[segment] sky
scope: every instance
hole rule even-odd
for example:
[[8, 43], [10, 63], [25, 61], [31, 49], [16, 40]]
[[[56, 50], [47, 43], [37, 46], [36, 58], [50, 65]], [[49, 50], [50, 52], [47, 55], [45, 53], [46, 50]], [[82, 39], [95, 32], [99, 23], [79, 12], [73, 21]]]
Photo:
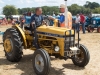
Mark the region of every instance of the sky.
[[[65, 3], [64, 0], [0, 0], [0, 12], [1, 12], [3, 7], [6, 5], [14, 5], [18, 8], [32, 7], [46, 6], [60, 6], [60, 4], [64, 4]], [[72, 4], [84, 5], [86, 2], [87, 1], [100, 3], [100, 1], [98, 0], [68, 0], [67, 3], [68, 6]]]

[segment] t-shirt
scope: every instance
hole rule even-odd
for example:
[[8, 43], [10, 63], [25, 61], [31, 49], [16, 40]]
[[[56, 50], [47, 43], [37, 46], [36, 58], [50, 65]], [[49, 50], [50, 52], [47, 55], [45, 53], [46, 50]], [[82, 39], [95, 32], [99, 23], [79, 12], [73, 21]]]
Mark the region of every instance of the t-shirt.
[[59, 20], [61, 24], [62, 23], [65, 21], [65, 17], [62, 13], [62, 16], [61, 14]]
[[85, 22], [85, 16], [84, 15], [80, 15], [80, 22], [83, 23]]
[[80, 16], [78, 17], [76, 17], [75, 23], [80, 23]]
[[38, 15], [34, 14], [31, 18], [31, 23], [34, 22], [35, 22], [36, 26], [40, 26], [42, 24], [43, 20], [43, 16], [42, 15]]

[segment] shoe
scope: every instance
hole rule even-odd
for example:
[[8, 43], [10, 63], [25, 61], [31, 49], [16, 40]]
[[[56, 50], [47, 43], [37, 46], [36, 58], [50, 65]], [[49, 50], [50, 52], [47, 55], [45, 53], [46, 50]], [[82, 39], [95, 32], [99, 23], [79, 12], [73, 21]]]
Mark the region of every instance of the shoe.
[[39, 49], [41, 48], [37, 45], [35, 45], [31, 46], [37, 48], [35, 49]]

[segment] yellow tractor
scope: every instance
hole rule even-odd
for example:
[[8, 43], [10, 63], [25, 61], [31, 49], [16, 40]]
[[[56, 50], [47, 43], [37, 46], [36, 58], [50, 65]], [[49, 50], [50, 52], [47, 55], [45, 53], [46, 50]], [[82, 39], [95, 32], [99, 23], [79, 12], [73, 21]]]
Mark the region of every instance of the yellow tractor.
[[33, 34], [28, 28], [25, 28], [24, 30], [20, 28], [21, 27], [17, 24], [13, 26], [5, 31], [3, 37], [3, 41], [4, 49], [7, 60], [11, 61], [12, 62], [19, 62], [21, 60], [23, 53], [23, 49], [29, 49], [34, 51], [34, 53], [32, 59], [33, 66], [34, 70], [37, 75], [48, 75], [48, 74], [50, 70], [50, 56], [55, 56], [57, 58], [66, 60], [67, 59], [71, 59], [74, 64], [75, 65], [80, 67], [84, 67], [88, 64], [90, 57], [88, 49], [83, 45], [81, 44], [79, 44], [79, 37], [78, 38], [78, 42], [76, 45], [75, 42], [75, 30], [71, 30], [66, 28], [56, 27], [57, 25], [56, 21], [54, 24], [56, 26], [50, 26], [42, 25], [36, 29], [36, 33], [38, 37], [37, 40], [38, 38], [38, 43], [40, 47], [39, 49], [35, 48], [33, 45], [33, 43], [35, 36], [33, 36], [34, 32]]
[[16, 26], [12, 26], [12, 28], [7, 29], [4, 33], [3, 37], [4, 47], [5, 54], [8, 60], [12, 62], [16, 62], [20, 61], [21, 57], [22, 59], [23, 52], [23, 48], [26, 49], [30, 49], [35, 51], [33, 57], [33, 66], [35, 71], [37, 75], [47, 75], [49, 71], [50, 67], [50, 59], [49, 55], [52, 56], [54, 56], [61, 59], [65, 59], [65, 60], [69, 58], [72, 59], [73, 63], [78, 66], [83, 67], [87, 65], [89, 61], [89, 53], [87, 49], [84, 45], [80, 44], [75, 44], [75, 32], [74, 30], [70, 30], [65, 28], [56, 27], [44, 26], [46, 25], [42, 26], [41, 26], [37, 28], [38, 42], [41, 48], [37, 50], [37, 49], [32, 46], [33, 44], [34, 38], [31, 32], [32, 31], [27, 30], [23, 30], [18, 26], [20, 25], [14, 25]]

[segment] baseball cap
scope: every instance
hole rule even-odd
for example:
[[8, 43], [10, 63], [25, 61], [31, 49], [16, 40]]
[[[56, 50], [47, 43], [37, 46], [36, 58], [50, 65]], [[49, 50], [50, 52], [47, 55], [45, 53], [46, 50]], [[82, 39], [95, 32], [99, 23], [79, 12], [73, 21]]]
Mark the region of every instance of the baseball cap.
[[59, 8], [65, 8], [67, 7], [63, 4], [61, 4]]

